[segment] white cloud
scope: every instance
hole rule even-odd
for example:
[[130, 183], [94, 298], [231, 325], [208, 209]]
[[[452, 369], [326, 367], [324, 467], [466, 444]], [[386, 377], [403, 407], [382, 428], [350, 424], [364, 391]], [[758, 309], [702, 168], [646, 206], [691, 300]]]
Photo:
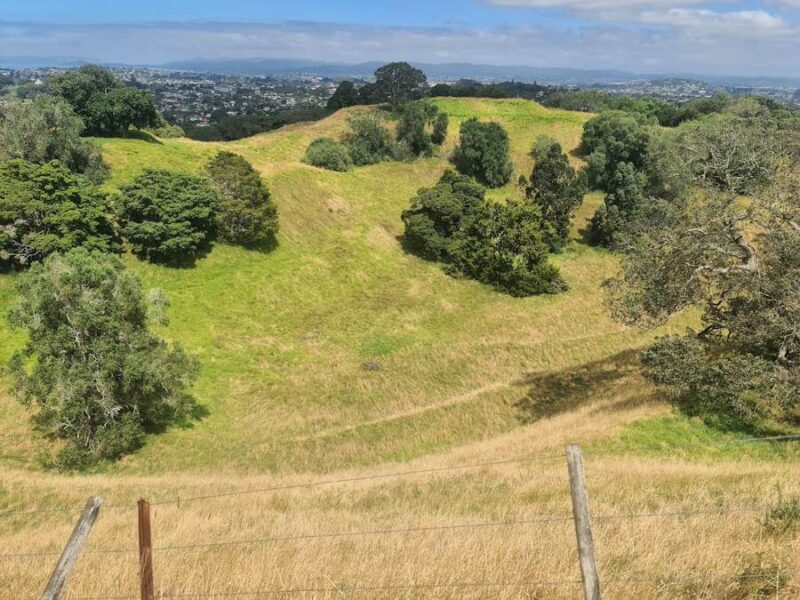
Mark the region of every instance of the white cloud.
[[643, 73], [710, 73], [800, 76], [800, 38], [794, 26], [753, 11], [749, 13], [715, 13], [701, 9], [678, 9], [648, 16], [654, 22], [648, 27], [591, 26], [573, 30], [526, 26], [489, 29], [447, 28], [373, 27], [313, 23], [245, 24], [224, 23], [125, 25], [58, 25], [0, 24], [0, 64], [3, 56], [74, 56], [106, 62], [155, 63], [193, 58], [298, 58], [336, 62], [388, 61], [398, 59], [425, 62], [468, 62], [484, 64], [582, 68], [621, 69]]
[[671, 26], [712, 36], [726, 36], [732, 39], [741, 38], [761, 37], [765, 35], [772, 36], [791, 33], [796, 33], [796, 27], [790, 25], [781, 18], [764, 11], [752, 11], [718, 12], [705, 9], [689, 9], [673, 8], [665, 12], [656, 12], [648, 11], [641, 14], [639, 18], [640, 22], [648, 24]]

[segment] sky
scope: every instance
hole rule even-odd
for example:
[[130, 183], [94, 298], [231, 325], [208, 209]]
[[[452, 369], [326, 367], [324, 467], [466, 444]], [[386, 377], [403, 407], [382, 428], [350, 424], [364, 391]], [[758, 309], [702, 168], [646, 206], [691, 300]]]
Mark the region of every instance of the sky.
[[145, 0], [0, 0], [0, 61], [14, 57], [61, 57], [112, 63], [153, 64], [196, 58], [293, 58], [345, 63], [399, 60], [440, 63], [450, 62], [592, 69], [619, 69], [648, 74], [679, 73], [800, 77], [800, 0], [483, 0]]

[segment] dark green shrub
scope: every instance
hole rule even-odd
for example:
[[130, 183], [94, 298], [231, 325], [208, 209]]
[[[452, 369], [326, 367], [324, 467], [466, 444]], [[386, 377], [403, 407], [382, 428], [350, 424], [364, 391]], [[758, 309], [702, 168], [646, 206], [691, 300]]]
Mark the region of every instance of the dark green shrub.
[[547, 263], [548, 248], [545, 240], [549, 226], [543, 222], [539, 208], [528, 202], [489, 203], [485, 199], [484, 190], [470, 178], [447, 171], [435, 187], [422, 189], [412, 201], [412, 206], [401, 215], [405, 224], [404, 243], [408, 250], [424, 258], [446, 263], [446, 271], [453, 275], [475, 279], [515, 296], [524, 296], [543, 293], [554, 293], [564, 290], [565, 286], [556, 269]]
[[224, 151], [218, 153], [208, 164], [206, 172], [217, 193], [218, 200], [217, 231], [221, 239], [229, 243], [247, 246], [260, 246], [273, 240], [278, 230], [278, 214], [267, 188], [259, 174], [243, 157], [233, 153]]
[[0, 163], [0, 266], [22, 267], [41, 260], [54, 253], [81, 247], [109, 252], [119, 252], [121, 247], [112, 224], [107, 215], [109, 208], [107, 198], [88, 185], [84, 178], [76, 175], [56, 161], [39, 165], [16, 159]]
[[501, 187], [510, 181], [513, 170], [509, 157], [509, 138], [505, 130], [496, 122], [481, 123], [477, 118], [472, 118], [462, 124], [460, 132], [460, 142], [454, 154], [453, 162], [461, 173], [475, 178], [482, 183], [493, 188]]
[[609, 191], [606, 195], [603, 206], [598, 209], [592, 219], [590, 227], [590, 238], [593, 243], [611, 247], [617, 246], [620, 242], [625, 231], [637, 218], [641, 212], [645, 201], [643, 189], [643, 177], [631, 163], [621, 163], [609, 184]]
[[116, 210], [123, 234], [137, 255], [150, 261], [173, 263], [192, 262], [197, 256], [208, 248], [216, 232], [216, 220], [219, 201], [216, 193], [209, 183], [199, 177], [157, 170], [147, 170], [131, 183], [121, 188]]
[[535, 162], [526, 191], [526, 197], [541, 209], [543, 219], [550, 225], [552, 233], [546, 240], [553, 252], [559, 252], [569, 240], [571, 221], [574, 211], [582, 202], [586, 190], [584, 181], [569, 164], [569, 160], [559, 144], [550, 138], [543, 138], [538, 141], [533, 151]]
[[347, 149], [344, 145], [331, 138], [324, 137], [315, 139], [308, 147], [303, 161], [313, 166], [335, 171], [343, 172], [349, 170], [352, 166], [353, 162]]
[[449, 124], [449, 116], [443, 112], [439, 112], [436, 117], [433, 126], [433, 131], [431, 137], [431, 141], [435, 144], [440, 145], [444, 143], [447, 136]]

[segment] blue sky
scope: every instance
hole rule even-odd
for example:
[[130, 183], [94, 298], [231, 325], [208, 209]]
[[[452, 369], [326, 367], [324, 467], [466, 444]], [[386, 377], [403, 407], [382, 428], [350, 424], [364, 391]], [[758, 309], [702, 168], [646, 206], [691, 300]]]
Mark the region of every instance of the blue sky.
[[189, 58], [299, 58], [345, 62], [402, 59], [431, 62], [466, 62], [585, 68], [616, 68], [648, 73], [681, 72], [800, 76], [800, 0], [547, 0], [394, 0], [390, 1], [318, 0], [141, 0], [121, 2], [89, 0], [0, 0], [0, 57], [27, 56], [70, 56], [108, 62], [156, 63]]

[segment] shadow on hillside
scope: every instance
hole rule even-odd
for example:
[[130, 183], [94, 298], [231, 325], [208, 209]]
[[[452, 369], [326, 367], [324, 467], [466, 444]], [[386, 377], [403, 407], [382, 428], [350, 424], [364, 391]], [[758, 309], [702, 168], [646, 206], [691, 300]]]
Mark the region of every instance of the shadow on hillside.
[[145, 131], [139, 130], [130, 130], [126, 132], [125, 137], [129, 139], [135, 139], [151, 143], [160, 145], [164, 143], [153, 135]]
[[279, 245], [278, 239], [274, 236], [271, 236], [270, 239], [258, 244], [250, 244], [242, 246], [245, 250], [266, 254], [270, 253], [277, 249]]
[[[627, 350], [609, 358], [589, 363], [576, 368], [554, 373], [538, 374], [529, 375], [520, 384], [529, 386], [528, 395], [515, 404], [522, 422], [529, 423], [573, 410], [601, 397], [613, 394], [613, 390], [625, 384], [635, 383], [640, 373], [639, 350]], [[652, 399], [652, 394], [644, 392], [631, 399], [614, 405], [614, 410], [620, 410], [644, 403]]]
[[194, 428], [197, 423], [203, 420], [211, 414], [209, 410], [206, 406], [198, 404], [195, 398], [191, 398], [191, 406], [185, 415], [165, 421], [147, 429], [148, 433], [155, 434], [161, 434], [170, 429], [179, 429], [186, 430]]

